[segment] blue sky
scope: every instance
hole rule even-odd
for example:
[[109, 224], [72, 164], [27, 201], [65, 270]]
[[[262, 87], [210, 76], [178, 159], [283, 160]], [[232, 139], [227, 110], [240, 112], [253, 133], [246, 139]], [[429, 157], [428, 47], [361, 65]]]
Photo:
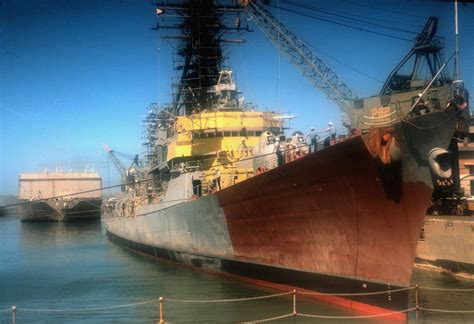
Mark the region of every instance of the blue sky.
[[[40, 0], [34, 1], [16, 0], [4, 0], [0, 5], [0, 193], [17, 194], [18, 173], [52, 169], [61, 161], [66, 168], [83, 169], [84, 163], [92, 163], [103, 177], [105, 185], [119, 183], [118, 174], [111, 164], [108, 172], [102, 142], [121, 152], [132, 154], [141, 153], [141, 120], [151, 102], [166, 103], [170, 101], [170, 82], [172, 75], [172, 49], [169, 44], [160, 40], [156, 32], [149, 29], [155, 22], [154, 6], [147, 0], [96, 1]], [[294, 130], [308, 131], [311, 126], [322, 129], [330, 121], [340, 124], [339, 108], [307, 82], [251, 21], [250, 25], [255, 31], [244, 35], [246, 44], [228, 46], [229, 58], [227, 63], [235, 72], [238, 85], [247, 101], [264, 108], [292, 113], [299, 116], [290, 123]], [[359, 97], [375, 95], [383, 84], [352, 70], [358, 70], [382, 82], [412, 46], [410, 42], [367, 33], [280, 11], [280, 20], [312, 46], [320, 56]], [[401, 22], [397, 27], [420, 31], [429, 15], [440, 17], [439, 35], [446, 38], [446, 57], [454, 50], [453, 3], [407, 0], [391, 1], [347, 0], [336, 2], [303, 0], [299, 2], [345, 13]], [[460, 6], [461, 76], [471, 94], [474, 87], [473, 67], [474, 55], [474, 4]], [[403, 38], [408, 35], [392, 33]]]

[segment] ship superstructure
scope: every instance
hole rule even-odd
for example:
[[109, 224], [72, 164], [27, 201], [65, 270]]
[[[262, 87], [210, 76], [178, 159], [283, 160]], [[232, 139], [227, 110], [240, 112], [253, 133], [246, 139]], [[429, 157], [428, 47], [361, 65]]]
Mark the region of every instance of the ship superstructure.
[[[254, 174], [256, 162], [265, 168], [274, 167], [276, 162], [274, 158], [251, 161], [253, 154], [273, 153], [275, 138], [283, 132], [283, 121], [276, 112], [260, 111], [244, 102], [237, 87], [233, 71], [224, 65], [223, 43], [239, 44], [245, 42], [238, 37], [250, 28], [241, 26], [240, 16], [244, 9], [230, 2], [218, 6], [214, 1], [178, 1], [172, 4], [158, 4], [157, 13], [172, 12], [182, 19], [162, 18], [159, 14], [155, 30], [166, 30], [165, 39], [179, 39], [176, 62], [176, 68], [180, 76], [179, 83], [173, 85], [173, 103], [159, 109], [156, 104], [150, 106], [144, 120], [144, 154], [149, 176], [153, 177], [153, 183], [145, 183], [141, 186], [134, 186], [133, 191], [148, 192], [147, 201], [155, 201], [166, 189], [167, 182], [173, 177], [181, 173], [200, 170], [200, 174], [195, 183], [200, 183], [199, 194], [211, 192], [214, 186], [219, 185], [221, 189], [247, 179]], [[215, 185], [216, 174], [220, 174], [220, 183]], [[143, 199], [142, 194], [133, 194], [138, 200]], [[227, 21], [231, 21], [231, 26], [226, 26]], [[177, 34], [170, 33], [177, 29]]]

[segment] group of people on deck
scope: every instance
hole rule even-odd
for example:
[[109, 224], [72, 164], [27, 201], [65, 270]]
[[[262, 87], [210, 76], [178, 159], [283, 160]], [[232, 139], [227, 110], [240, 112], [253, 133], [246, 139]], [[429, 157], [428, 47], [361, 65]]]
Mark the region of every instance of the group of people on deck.
[[307, 142], [309, 146], [309, 153], [316, 152], [319, 139], [320, 139], [319, 133], [329, 133], [329, 136], [326, 137], [323, 143], [324, 147], [326, 147], [330, 145], [331, 140], [335, 140], [336, 138], [336, 129], [333, 123], [329, 122], [327, 128], [322, 130], [318, 132], [316, 132], [314, 127], [311, 127], [310, 133], [307, 136]]
[[277, 156], [278, 167], [279, 166], [297, 159], [303, 157], [307, 152], [304, 151], [305, 146], [300, 145], [291, 139], [288, 139], [284, 146], [283, 146], [277, 142], [275, 145], [276, 147], [275, 152]]
[[[280, 166], [286, 163], [290, 162], [317, 151], [321, 133], [328, 133], [328, 136], [324, 140], [324, 147], [329, 146], [336, 138], [336, 129], [333, 123], [329, 122], [327, 128], [317, 132], [314, 127], [311, 127], [310, 132], [305, 136], [300, 132], [296, 132], [284, 142], [284, 136], [275, 138], [272, 134], [273, 142], [266, 145], [274, 145], [274, 152], [277, 158], [275, 166]], [[221, 174], [219, 168], [216, 168], [211, 171], [213, 171], [212, 178], [209, 182], [209, 188], [211, 192], [215, 192], [221, 190]], [[245, 140], [242, 141], [237, 150], [240, 154], [240, 158], [244, 158], [248, 156], [252, 156], [251, 151]], [[257, 175], [268, 170], [264, 165], [259, 165], [254, 173]]]
[[329, 146], [331, 140], [335, 140], [336, 136], [336, 129], [333, 123], [329, 122], [327, 128], [317, 132], [314, 127], [311, 127], [310, 133], [305, 137], [301, 132], [295, 132], [292, 137], [288, 139], [284, 144], [277, 139], [275, 143], [275, 147], [274, 151], [277, 157], [277, 165], [280, 166], [299, 158], [309, 153], [316, 152], [321, 133], [329, 133], [327, 137], [324, 141], [324, 147]]

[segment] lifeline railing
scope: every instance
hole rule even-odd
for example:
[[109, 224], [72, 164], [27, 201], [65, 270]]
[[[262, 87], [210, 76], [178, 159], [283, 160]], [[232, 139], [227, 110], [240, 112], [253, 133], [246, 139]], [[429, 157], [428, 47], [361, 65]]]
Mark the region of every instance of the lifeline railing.
[[[165, 323], [165, 303], [200, 304], [216, 304], [254, 301], [274, 298], [292, 295], [292, 312], [272, 317], [238, 322], [241, 323], [258, 323], [269, 322], [291, 317], [302, 317], [318, 319], [353, 320], [389, 317], [400, 314], [414, 312], [416, 313], [416, 319], [419, 319], [420, 313], [424, 311], [438, 313], [461, 314], [474, 314], [474, 310], [458, 310], [431, 308], [420, 306], [419, 290], [435, 290], [445, 292], [459, 292], [474, 293], [474, 288], [447, 288], [427, 287], [415, 285], [410, 287], [403, 288], [384, 291], [361, 293], [334, 293], [334, 294], [293, 290], [291, 291], [267, 295], [250, 297], [225, 299], [179, 299], [162, 297], [145, 301], [126, 304], [102, 307], [75, 309], [47, 309], [19, 307], [15, 305], [10, 308], [0, 309], [0, 313], [11, 312], [12, 319], [12, 323], [16, 324], [17, 315], [19, 311], [23, 312], [42, 313], [86, 313], [131, 307], [149, 304], [158, 303], [159, 309], [159, 323]], [[335, 296], [362, 296], [390, 294], [392, 293], [413, 290], [415, 295], [415, 306], [406, 309], [382, 313], [366, 315], [343, 315], [339, 316], [303, 313], [297, 311], [297, 295], [307, 296], [310, 295]]]

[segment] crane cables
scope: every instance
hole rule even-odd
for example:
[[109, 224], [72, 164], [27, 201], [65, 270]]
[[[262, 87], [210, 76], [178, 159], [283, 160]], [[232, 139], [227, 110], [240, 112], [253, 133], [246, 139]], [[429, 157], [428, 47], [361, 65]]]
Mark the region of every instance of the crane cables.
[[[287, 1], [281, 1], [289, 5], [296, 6], [299, 10], [295, 10], [285, 7], [279, 6], [279, 9], [288, 12], [309, 18], [357, 30], [382, 36], [405, 41], [412, 42], [414, 40], [382, 32], [368, 29], [366, 28], [377, 28], [378, 31], [382, 28], [387, 29], [391, 31], [409, 33], [409, 34], [418, 35], [418, 33], [413, 31], [402, 29], [356, 18], [351, 18], [350, 15], [337, 13], [331, 10], [323, 9], [309, 5]], [[314, 14], [314, 12], [325, 14], [331, 16], [335, 16], [338, 18], [332, 18]], [[301, 9], [306, 11], [311, 10], [313, 13], [302, 12]], [[275, 5], [267, 5], [270, 7], [277, 8]]]
[[396, 14], [411, 17], [417, 18], [425, 20], [428, 18], [426, 17], [410, 14], [403, 12], [393, 10], [389, 10], [385, 8], [381, 8], [376, 6], [365, 4], [360, 3], [348, 0], [345, 0], [343, 1], [347, 3], [356, 6], [369, 8], [375, 10], [386, 12], [393, 14]]
[[367, 78], [382, 84], [386, 81], [383, 81], [360, 70], [343, 62], [332, 55], [314, 46], [309, 42], [307, 40], [303, 39], [306, 43], [313, 51], [318, 52], [322, 54], [345, 67]]
[[[309, 48], [311, 48], [314, 52], [318, 52], [349, 69], [367, 78], [382, 84], [385, 82], [370, 75], [345, 63], [335, 57], [324, 51], [318, 48], [317, 48], [306, 39], [305, 39], [299, 35], [298, 35], [306, 44]], [[293, 2], [286, 0], [280, 0], [283, 2], [289, 3], [293, 3]], [[280, 2], [278, 2], [278, 9], [280, 9]], [[357, 15], [353, 15], [356, 16], [362, 17], [364, 16]], [[421, 28], [423, 27], [421, 26], [417, 26]], [[395, 21], [391, 21], [389, 22], [393, 22]], [[278, 21], [280, 22], [279, 18]], [[332, 10], [327, 10], [330, 11]]]
[[[379, 21], [391, 24], [399, 25], [401, 21], [396, 21], [392, 20], [377, 18], [365, 16], [359, 14], [347, 13], [341, 13], [340, 11], [327, 9], [308, 4], [304, 4], [302, 3], [289, 0], [283, 0], [281, 1], [292, 6], [298, 7], [302, 9], [305, 9], [341, 18], [346, 20], [350, 22], [363, 24], [380, 28], [412, 34], [416, 35], [419, 33], [417, 32], [400, 28], [380, 23], [376, 23], [375, 21]], [[410, 24], [418, 29], [424, 28], [424, 26]]]

